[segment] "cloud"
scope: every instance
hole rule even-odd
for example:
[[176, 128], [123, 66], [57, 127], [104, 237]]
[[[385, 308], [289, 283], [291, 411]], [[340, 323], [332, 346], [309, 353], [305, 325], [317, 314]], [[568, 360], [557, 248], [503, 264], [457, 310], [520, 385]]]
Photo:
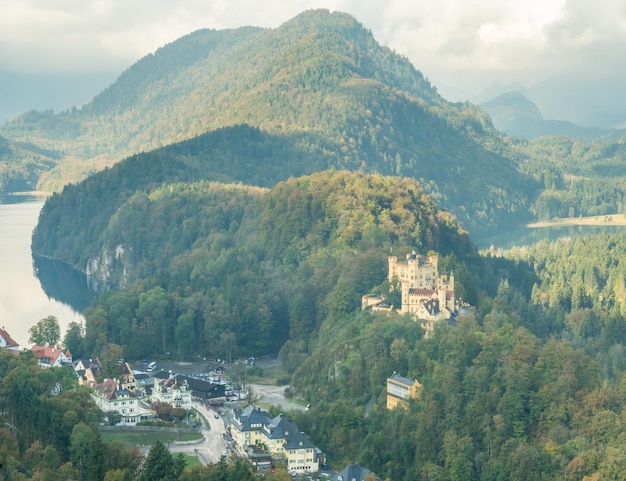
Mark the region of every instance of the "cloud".
[[348, 12], [373, 32], [378, 41], [407, 57], [433, 81], [460, 85], [495, 80], [520, 80], [533, 83], [561, 71], [574, 72], [584, 69], [616, 71], [623, 69], [620, 59], [626, 41], [626, 0], [496, 0], [441, 0], [437, 2], [422, 0], [298, 0], [291, 2], [266, 0], [261, 4], [251, 0], [179, 0], [175, 2], [160, 0], [25, 0], [18, 1], [0, 0], [0, 69], [21, 71], [68, 71], [121, 70], [157, 48], [199, 28], [232, 28], [249, 25], [274, 28], [303, 11], [312, 8], [324, 8]]

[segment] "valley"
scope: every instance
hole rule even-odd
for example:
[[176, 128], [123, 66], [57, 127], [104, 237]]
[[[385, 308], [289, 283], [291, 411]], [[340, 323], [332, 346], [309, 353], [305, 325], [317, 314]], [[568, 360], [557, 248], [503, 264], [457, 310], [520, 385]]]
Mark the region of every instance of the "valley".
[[[122, 370], [123, 359], [153, 359], [165, 370], [195, 371], [208, 359], [275, 358], [280, 370], [263, 362], [232, 364], [223, 376], [255, 379], [255, 408], [265, 404], [271, 415], [239, 432], [240, 442], [268, 458], [274, 470], [259, 476], [269, 481], [290, 479], [289, 460], [345, 467], [358, 463], [387, 481], [626, 480], [626, 238], [620, 228], [626, 224], [626, 145], [619, 131], [587, 141], [564, 136], [512, 137], [496, 129], [491, 118], [478, 104], [446, 101], [415, 64], [380, 43], [367, 28], [349, 14], [321, 9], [306, 11], [274, 28], [246, 27], [190, 32], [135, 62], [89, 102], [63, 112], [30, 111], [0, 125], [0, 192], [50, 191], [30, 238], [34, 271], [42, 258], [57, 261], [81, 274], [68, 280], [53, 269], [42, 283], [51, 297], [84, 274], [92, 291], [83, 296], [82, 323], [57, 341], [75, 358], [101, 365], [97, 380], [129, 378]], [[218, 460], [218, 443], [207, 466], [186, 466], [159, 444], [142, 452], [102, 440], [97, 427], [108, 416], [96, 407], [90, 392], [64, 367], [41, 369], [29, 350], [16, 354], [0, 348], [0, 471], [7, 479], [65, 481], [245, 481], [258, 479], [244, 456]], [[325, 456], [286, 445], [288, 436], [274, 438], [281, 414]], [[418, 391], [388, 405], [387, 380], [394, 375]], [[512, 248], [479, 250], [477, 242], [496, 232], [514, 236]], [[517, 229], [566, 228], [567, 234], [526, 243]], [[185, 387], [169, 385], [162, 394], [189, 396]], [[540, 117], [533, 107], [522, 101], [522, 110]], [[263, 388], [260, 381], [272, 378], [277, 386]], [[363, 299], [371, 300], [376, 309], [362, 309]], [[242, 427], [256, 411], [247, 407]]]

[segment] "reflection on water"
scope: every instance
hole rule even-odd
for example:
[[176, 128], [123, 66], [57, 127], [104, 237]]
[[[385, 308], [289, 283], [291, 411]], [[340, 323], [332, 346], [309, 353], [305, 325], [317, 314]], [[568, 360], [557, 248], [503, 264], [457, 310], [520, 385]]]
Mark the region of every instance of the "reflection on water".
[[550, 227], [532, 228], [522, 227], [495, 233], [480, 237], [472, 238], [477, 247], [482, 250], [490, 248], [492, 245], [496, 248], [509, 249], [515, 246], [531, 245], [543, 240], [553, 241], [565, 237], [569, 237], [580, 235], [612, 234], [621, 232], [626, 233], [626, 226], [587, 226], [568, 226]]
[[[68, 289], [75, 290], [76, 282], [58, 274], [55, 280], [46, 281], [46, 287], [42, 289], [42, 283], [35, 274], [34, 263], [30, 248], [32, 231], [37, 221], [44, 200], [33, 196], [7, 196], [0, 198], [0, 324], [22, 348], [28, 348], [29, 329], [40, 320], [50, 315], [55, 316], [59, 321], [62, 337], [69, 322], [83, 322], [80, 313], [86, 304], [82, 293], [77, 296], [61, 294], [60, 290], [65, 290], [66, 282]], [[54, 279], [52, 275], [46, 274], [46, 279]], [[57, 283], [58, 291], [52, 284]], [[44, 268], [44, 274], [49, 270]]]
[[46, 295], [68, 305], [75, 311], [80, 312], [87, 308], [94, 295], [89, 289], [87, 283], [86, 276], [65, 263], [38, 256], [33, 255], [33, 265], [37, 276]]

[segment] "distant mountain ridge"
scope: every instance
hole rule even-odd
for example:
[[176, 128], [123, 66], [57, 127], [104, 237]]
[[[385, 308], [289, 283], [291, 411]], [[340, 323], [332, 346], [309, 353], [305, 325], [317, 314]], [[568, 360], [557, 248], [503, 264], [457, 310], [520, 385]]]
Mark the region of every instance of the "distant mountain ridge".
[[[349, 15], [318, 10], [305, 12], [273, 30], [249, 27], [232, 30], [201, 30], [191, 33], [143, 58], [121, 74], [117, 81], [80, 109], [51, 116], [43, 112], [40, 117], [30, 114], [9, 122], [3, 127], [8, 135], [18, 139], [24, 134], [40, 136], [66, 152], [85, 158], [102, 155], [119, 158], [141, 151], [147, 151], [225, 126], [246, 123], [271, 131], [318, 130], [333, 117], [333, 97], [342, 97], [344, 92], [335, 90], [347, 82], [368, 79], [377, 84], [402, 91], [433, 104], [442, 102], [436, 91], [408, 61], [379, 46], [368, 31]], [[285, 112], [285, 104], [289, 104], [289, 112]]]
[[[495, 130], [488, 116], [473, 104], [449, 104], [408, 60], [379, 45], [366, 28], [347, 14], [312, 9], [274, 29], [246, 28], [231, 30], [198, 30], [138, 61], [89, 104], [62, 114], [30, 113], [5, 124], [2, 131], [16, 140], [28, 138], [35, 144], [63, 153], [63, 162], [40, 180], [40, 186], [59, 190], [59, 179], [76, 182], [105, 165], [111, 165], [124, 157], [184, 140], [198, 161], [209, 162], [200, 137], [221, 128], [248, 125], [289, 146], [263, 162], [272, 171], [277, 163], [291, 166], [272, 179], [274, 183], [310, 170], [310, 166], [406, 176], [420, 180], [444, 207], [452, 211], [468, 230], [503, 227], [525, 217], [538, 186], [535, 180], [521, 171], [500, 133]], [[243, 181], [233, 171], [223, 181]], [[239, 159], [231, 164], [234, 170], [240, 169]]]
[[505, 84], [494, 82], [477, 95], [471, 97], [471, 101], [481, 105], [503, 94], [513, 91], [519, 92], [538, 106], [545, 118], [550, 119], [558, 119], [570, 122], [581, 127], [592, 127], [610, 130], [626, 128], [626, 101], [623, 93], [623, 87], [626, 77], [618, 72], [588, 72], [587, 75], [575, 75], [564, 73], [551, 77], [532, 85], [527, 86], [520, 82]]
[[520, 91], [511, 91], [500, 94], [496, 97], [479, 104], [492, 118], [494, 126], [508, 135], [533, 139], [544, 136], [565, 136], [585, 141], [623, 136], [625, 132], [612, 129], [605, 129], [597, 127], [583, 127], [568, 121], [560, 120], [548, 120], [544, 118], [539, 108]]

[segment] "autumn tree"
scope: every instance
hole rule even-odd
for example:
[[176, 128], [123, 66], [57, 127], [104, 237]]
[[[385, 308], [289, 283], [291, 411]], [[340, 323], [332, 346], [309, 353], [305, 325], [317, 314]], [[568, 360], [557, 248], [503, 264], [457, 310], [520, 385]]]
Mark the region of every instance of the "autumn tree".
[[40, 346], [56, 346], [60, 338], [60, 327], [57, 317], [50, 315], [41, 320], [29, 329], [30, 336], [29, 338], [29, 342]]

